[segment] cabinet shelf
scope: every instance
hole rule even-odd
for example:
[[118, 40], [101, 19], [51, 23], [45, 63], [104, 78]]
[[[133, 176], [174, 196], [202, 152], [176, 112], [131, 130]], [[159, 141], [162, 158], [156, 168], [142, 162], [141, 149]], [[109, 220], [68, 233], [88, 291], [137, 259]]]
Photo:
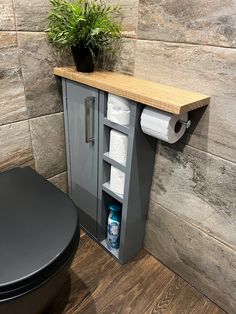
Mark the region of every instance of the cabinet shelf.
[[103, 160], [112, 165], [118, 169], [124, 172], [125, 172], [126, 168], [125, 165], [118, 162], [111, 158], [110, 157], [108, 152], [106, 153], [104, 153], [103, 156]]
[[123, 196], [114, 192], [110, 189], [110, 182], [107, 182], [103, 184], [103, 190], [112, 197], [121, 203], [123, 203]]
[[111, 128], [121, 132], [128, 135], [129, 133], [129, 127], [127, 126], [121, 125], [113, 122], [106, 118], [104, 118], [104, 125], [105, 125]]
[[114, 251], [109, 249], [107, 245], [107, 239], [105, 239], [101, 242], [100, 242], [103, 247], [114, 256], [118, 259], [119, 259], [119, 250], [114, 250]]

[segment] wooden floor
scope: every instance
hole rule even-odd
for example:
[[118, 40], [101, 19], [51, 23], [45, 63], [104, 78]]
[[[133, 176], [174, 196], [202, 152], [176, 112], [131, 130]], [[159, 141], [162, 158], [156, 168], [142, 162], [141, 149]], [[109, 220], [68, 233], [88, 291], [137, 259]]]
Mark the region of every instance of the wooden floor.
[[212, 314], [225, 313], [179, 277], [164, 266], [144, 250], [140, 252], [136, 259], [127, 264], [122, 266], [85, 234], [81, 239], [80, 247], [74, 260], [71, 273], [63, 289], [58, 297], [45, 314], [75, 314], [79, 313], [88, 314], [103, 313], [101, 314], [124, 313], [129, 313], [140, 314], [144, 313], [197, 314], [207, 313]]

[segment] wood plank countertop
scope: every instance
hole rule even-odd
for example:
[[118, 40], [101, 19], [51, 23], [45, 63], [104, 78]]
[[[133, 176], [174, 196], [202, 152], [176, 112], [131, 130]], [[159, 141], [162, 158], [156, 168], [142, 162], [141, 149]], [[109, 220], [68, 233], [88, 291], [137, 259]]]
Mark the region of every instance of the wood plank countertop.
[[175, 114], [180, 114], [186, 112], [208, 105], [210, 100], [210, 97], [206, 95], [177, 88], [141, 79], [116, 72], [98, 71], [91, 73], [86, 73], [78, 72], [72, 67], [59, 67], [54, 69], [54, 74], [61, 77], [87, 85], [113, 94], [127, 98], [152, 107]]

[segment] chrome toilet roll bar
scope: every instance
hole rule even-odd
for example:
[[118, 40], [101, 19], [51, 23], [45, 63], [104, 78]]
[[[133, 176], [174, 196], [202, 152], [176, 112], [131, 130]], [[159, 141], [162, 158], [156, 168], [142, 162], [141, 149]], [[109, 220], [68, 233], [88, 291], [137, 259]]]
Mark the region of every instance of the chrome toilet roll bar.
[[191, 120], [186, 121], [180, 120], [179, 121], [180, 123], [186, 126], [187, 130], [191, 125]]

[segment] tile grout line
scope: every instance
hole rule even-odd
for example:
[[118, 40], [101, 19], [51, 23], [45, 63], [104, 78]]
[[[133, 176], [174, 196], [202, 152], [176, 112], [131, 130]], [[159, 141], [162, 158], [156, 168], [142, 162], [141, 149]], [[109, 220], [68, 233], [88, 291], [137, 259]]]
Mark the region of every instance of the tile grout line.
[[225, 246], [229, 249], [236, 253], [236, 247], [235, 249], [231, 246], [225, 242], [221, 239], [217, 237], [215, 237], [212, 233], [208, 232], [204, 229], [197, 225], [191, 222], [184, 219], [175, 213], [174, 213], [163, 205], [159, 203], [152, 199], [150, 199], [150, 201], [161, 207], [161, 208], [165, 210], [176, 217], [181, 221], [189, 225], [203, 233], [207, 236], [211, 238]]
[[6, 123], [1, 124], [0, 127], [3, 127], [4, 126], [13, 124], [22, 122], [29, 121], [37, 119], [44, 117], [47, 117], [53, 115], [64, 114], [64, 112], [63, 111], [59, 111], [59, 112], [50, 113], [42, 115], [36, 116], [36, 117], [21, 119], [22, 120], [17, 120]]
[[210, 152], [206, 151], [203, 150], [193, 146], [188, 143], [187, 144], [183, 142], [180, 140], [179, 142], [185, 146], [188, 146], [195, 150], [202, 152], [215, 157], [222, 160], [230, 163], [234, 165], [236, 165], [236, 161], [233, 161], [227, 158], [225, 158], [215, 154], [215, 153]]
[[195, 150], [199, 151], [208, 155], [210, 155], [222, 160], [223, 161], [225, 161], [234, 165], [236, 165], [236, 161], [233, 161], [229, 159], [223, 157], [211, 152], [203, 150], [204, 149], [201, 149], [189, 144], [190, 143], [186, 143], [180, 139], [178, 142], [178, 143], [183, 145], [184, 147], [187, 146], [193, 149], [194, 150]]
[[28, 124], [29, 136], [30, 136], [31, 148], [34, 162], [34, 166], [36, 170], [36, 163], [34, 151], [33, 147], [33, 143], [32, 138], [30, 125], [29, 120], [29, 113], [26, 101], [26, 96], [25, 85], [24, 76], [23, 74], [21, 60], [20, 55], [20, 51], [18, 35], [16, 19], [15, 11], [15, 7], [14, 0], [11, 0], [13, 11], [14, 22], [15, 28], [16, 37], [17, 47], [17, 54], [20, 71], [21, 78], [22, 80], [24, 93], [25, 105], [27, 113], [27, 119], [25, 121], [27, 120]]
[[[136, 37], [130, 37], [125, 34], [121, 37], [124, 38], [132, 40], [143, 41], [156, 42], [177, 45], [184, 45], [189, 46], [193, 45], [194, 46], [207, 47], [220, 48], [225, 49], [229, 49], [236, 50], [236, 47], [230, 46], [226, 46], [218, 45], [208, 44], [189, 42], [177, 42], [165, 40], [155, 39]], [[45, 31], [41, 30], [37, 31], [31, 30], [17, 30], [18, 33], [45, 33]], [[1, 32], [14, 32], [14, 30], [10, 30], [6, 29], [7, 30], [1, 30]]]
[[[227, 49], [231, 49], [235, 50], [236, 48], [236, 47], [230, 46], [226, 46], [218, 45], [208, 44], [189, 42], [177, 42], [165, 40], [155, 39], [151, 39], [138, 37], [138, 33], [136, 38], [138, 41], [142, 41], [157, 42], [170, 44], [177, 45], [177, 44], [180, 45], [192, 46], [190, 45], [196, 46], [209, 47]], [[127, 38], [129, 38], [128, 36]]]

